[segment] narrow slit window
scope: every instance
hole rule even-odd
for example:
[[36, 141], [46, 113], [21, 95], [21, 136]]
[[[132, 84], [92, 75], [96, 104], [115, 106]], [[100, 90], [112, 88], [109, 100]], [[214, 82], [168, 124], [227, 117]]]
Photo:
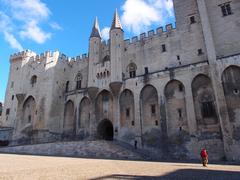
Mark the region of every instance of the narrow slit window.
[[28, 118], [28, 123], [32, 122], [31, 121], [31, 115], [29, 115]]
[[179, 92], [183, 92], [183, 88], [184, 89], [182, 84], [179, 84], [178, 89], [179, 87]]
[[202, 114], [203, 118], [210, 118], [215, 116], [215, 113], [214, 104], [211, 100], [211, 102], [203, 102], [202, 105]]
[[69, 90], [69, 81], [66, 82], [65, 92], [68, 92]]
[[182, 118], [182, 109], [178, 109], [178, 114], [179, 118]]
[[191, 16], [190, 19], [190, 24], [192, 24], [196, 23], [195, 16]]
[[133, 121], [131, 123], [133, 127], [135, 125], [135, 121]]
[[166, 45], [164, 44], [162, 44], [162, 52], [166, 52]]
[[126, 117], [130, 117], [130, 108], [127, 108], [126, 111]]
[[156, 105], [151, 105], [151, 114], [154, 115], [156, 114]]
[[180, 60], [180, 55], [177, 55], [177, 60]]
[[145, 67], [145, 74], [148, 74], [149, 72], [148, 67]]
[[6, 115], [9, 115], [10, 113], [10, 109], [8, 109], [10, 108], [6, 109]]
[[202, 49], [198, 49], [198, 56], [203, 55], [203, 53]]

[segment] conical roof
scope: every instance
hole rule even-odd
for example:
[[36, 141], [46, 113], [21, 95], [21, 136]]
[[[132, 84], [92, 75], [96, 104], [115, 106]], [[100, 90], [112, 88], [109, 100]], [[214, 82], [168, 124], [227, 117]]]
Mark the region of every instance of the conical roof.
[[116, 9], [114, 14], [114, 18], [112, 23], [111, 30], [114, 29], [122, 29], [121, 21], [120, 20], [117, 9]]
[[91, 37], [97, 37], [101, 38], [99, 25], [98, 20], [98, 19], [96, 16], [92, 30], [90, 38]]

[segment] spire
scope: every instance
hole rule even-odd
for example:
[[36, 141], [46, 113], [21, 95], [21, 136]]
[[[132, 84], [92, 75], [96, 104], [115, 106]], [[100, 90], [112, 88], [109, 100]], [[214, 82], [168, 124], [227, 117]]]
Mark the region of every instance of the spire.
[[114, 18], [112, 23], [111, 30], [114, 29], [122, 29], [122, 27], [118, 13], [117, 9], [116, 9], [114, 14]]
[[91, 37], [100, 37], [98, 38], [102, 37], [100, 35], [100, 31], [99, 26], [98, 19], [96, 16], [92, 30], [90, 38]]

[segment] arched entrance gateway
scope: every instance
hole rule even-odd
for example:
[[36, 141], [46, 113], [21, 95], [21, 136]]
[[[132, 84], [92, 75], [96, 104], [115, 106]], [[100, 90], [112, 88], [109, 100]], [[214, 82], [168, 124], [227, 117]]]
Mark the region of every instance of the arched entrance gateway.
[[98, 125], [97, 130], [98, 138], [105, 140], [112, 141], [113, 139], [114, 134], [113, 129], [113, 125], [111, 121], [107, 119], [105, 119], [101, 121], [100, 122]]

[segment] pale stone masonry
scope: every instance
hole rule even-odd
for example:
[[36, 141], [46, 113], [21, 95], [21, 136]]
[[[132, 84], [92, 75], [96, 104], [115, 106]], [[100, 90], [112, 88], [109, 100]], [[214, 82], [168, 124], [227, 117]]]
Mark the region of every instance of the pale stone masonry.
[[31, 51], [26, 51], [12, 55], [10, 59], [11, 65], [2, 118], [2, 127], [13, 127], [12, 143], [16, 144], [59, 140], [60, 139], [92, 139], [96, 138], [110, 140], [115, 139], [149, 151], [159, 157], [168, 156], [178, 158], [199, 158], [200, 148], [207, 148], [212, 159], [240, 160], [240, 34], [240, 0], [173, 0], [176, 18], [176, 28], [169, 24], [164, 28], [159, 28], [155, 31], [152, 30], [130, 40], [124, 40], [124, 32], [117, 11], [115, 12], [108, 42], [103, 42], [101, 38], [97, 19], [95, 20], [89, 42], [89, 53], [75, 58], [70, 58], [59, 52], [48, 52], [38, 55]]

